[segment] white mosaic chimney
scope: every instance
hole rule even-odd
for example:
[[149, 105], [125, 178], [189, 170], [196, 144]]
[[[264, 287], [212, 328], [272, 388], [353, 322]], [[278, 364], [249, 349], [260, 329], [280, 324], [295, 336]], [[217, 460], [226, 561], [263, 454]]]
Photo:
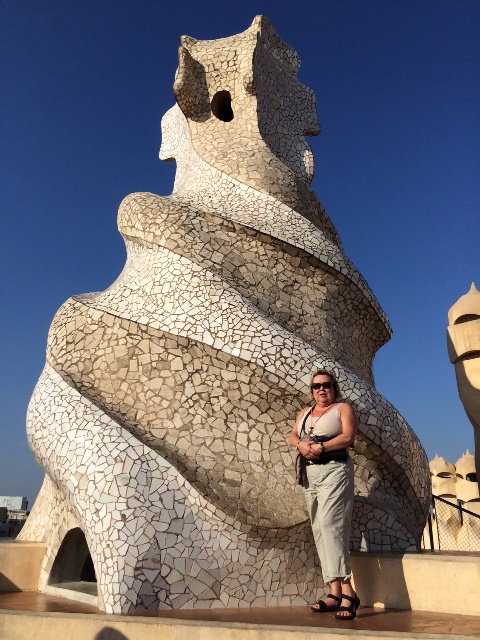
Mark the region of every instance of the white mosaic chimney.
[[147, 193], [129, 194], [120, 207], [118, 221], [129, 255], [123, 272], [106, 291], [69, 298], [56, 315], [49, 334], [47, 362], [28, 409], [28, 436], [33, 453], [46, 472], [46, 481], [21, 538], [46, 541], [49, 545], [39, 588], [61, 573], [54, 558], [66, 556], [67, 534], [77, 528], [83, 532], [96, 572], [99, 607], [114, 613], [161, 608], [302, 605], [319, 596], [320, 572], [300, 487], [295, 486], [292, 453], [286, 441], [297, 411], [306, 404], [310, 372], [318, 367], [334, 370], [346, 400], [351, 402], [359, 418], [359, 434], [352, 454], [356, 464], [356, 493], [352, 545], [372, 550], [415, 549], [424, 526], [430, 495], [429, 469], [422, 446], [396, 409], [375, 390], [371, 368], [373, 356], [392, 334], [386, 317], [362, 276], [346, 257], [332, 222], [309, 186], [314, 173], [313, 156], [305, 137], [319, 133], [314, 93], [298, 81], [299, 55], [282, 41], [266, 18], [257, 16], [248, 31], [229, 38], [204, 42], [183, 36], [174, 91], [177, 103], [163, 118], [161, 158], [178, 162], [173, 193], [166, 198]]

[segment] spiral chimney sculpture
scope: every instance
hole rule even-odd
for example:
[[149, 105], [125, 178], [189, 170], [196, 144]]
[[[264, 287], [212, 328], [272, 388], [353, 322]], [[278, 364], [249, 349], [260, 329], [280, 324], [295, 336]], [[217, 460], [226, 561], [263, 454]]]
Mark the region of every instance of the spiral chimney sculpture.
[[[85, 536], [84, 555], [90, 552], [98, 585], [98, 606], [112, 613], [163, 608], [297, 605], [312, 601], [321, 586], [312, 537], [300, 488], [295, 486], [292, 453], [286, 441], [297, 411], [306, 404], [310, 372], [320, 367], [333, 370], [359, 418], [359, 433], [352, 454], [356, 464], [356, 492], [352, 547], [383, 550], [416, 548], [429, 507], [429, 469], [422, 445], [394, 407], [375, 391], [371, 367], [375, 352], [391, 337], [389, 322], [367, 284], [345, 255], [335, 228], [309, 186], [315, 165], [306, 137], [320, 133], [314, 93], [296, 79], [300, 61], [295, 51], [281, 40], [266, 17], [257, 17], [245, 33], [212, 42], [182, 37], [174, 89], [176, 104], [163, 118], [160, 158], [178, 163], [173, 193], [166, 198], [148, 193], [130, 194], [120, 206], [118, 224], [129, 254], [123, 272], [106, 291], [72, 297], [59, 310], [50, 329], [46, 365], [30, 403], [27, 430], [32, 451], [46, 472], [46, 481], [22, 535], [23, 540], [46, 540], [48, 547], [39, 589], [53, 583], [74, 531]], [[63, 569], [74, 579], [74, 567]]]

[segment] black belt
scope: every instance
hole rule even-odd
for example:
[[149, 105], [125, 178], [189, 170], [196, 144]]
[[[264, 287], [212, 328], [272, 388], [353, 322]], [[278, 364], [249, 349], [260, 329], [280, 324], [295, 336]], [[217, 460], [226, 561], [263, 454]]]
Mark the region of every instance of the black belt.
[[320, 457], [313, 459], [305, 459], [305, 463], [307, 466], [314, 465], [319, 465], [326, 464], [332, 461], [339, 462], [347, 462], [349, 456], [347, 450], [343, 448], [343, 450], [334, 451], [322, 453]]

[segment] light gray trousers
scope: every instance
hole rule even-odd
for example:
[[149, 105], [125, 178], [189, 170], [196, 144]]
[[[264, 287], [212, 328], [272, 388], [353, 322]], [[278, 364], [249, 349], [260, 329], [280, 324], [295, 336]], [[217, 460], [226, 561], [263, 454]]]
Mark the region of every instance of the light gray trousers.
[[323, 578], [325, 584], [336, 578], [350, 578], [351, 574], [349, 551], [349, 543], [351, 528], [351, 519], [353, 507], [354, 491], [353, 461], [349, 458], [347, 462], [332, 462], [321, 465], [306, 466], [307, 476], [304, 487], [305, 498], [317, 550], [320, 559]]

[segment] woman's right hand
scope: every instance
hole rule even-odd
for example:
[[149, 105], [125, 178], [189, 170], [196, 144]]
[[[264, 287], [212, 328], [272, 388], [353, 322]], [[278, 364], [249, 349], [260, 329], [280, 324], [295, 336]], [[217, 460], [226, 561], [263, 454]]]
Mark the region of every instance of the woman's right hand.
[[312, 442], [310, 441], [299, 441], [298, 446], [297, 444], [297, 449], [301, 454], [303, 456], [308, 459], [311, 459], [315, 457], [315, 453], [313, 452], [311, 448]]

